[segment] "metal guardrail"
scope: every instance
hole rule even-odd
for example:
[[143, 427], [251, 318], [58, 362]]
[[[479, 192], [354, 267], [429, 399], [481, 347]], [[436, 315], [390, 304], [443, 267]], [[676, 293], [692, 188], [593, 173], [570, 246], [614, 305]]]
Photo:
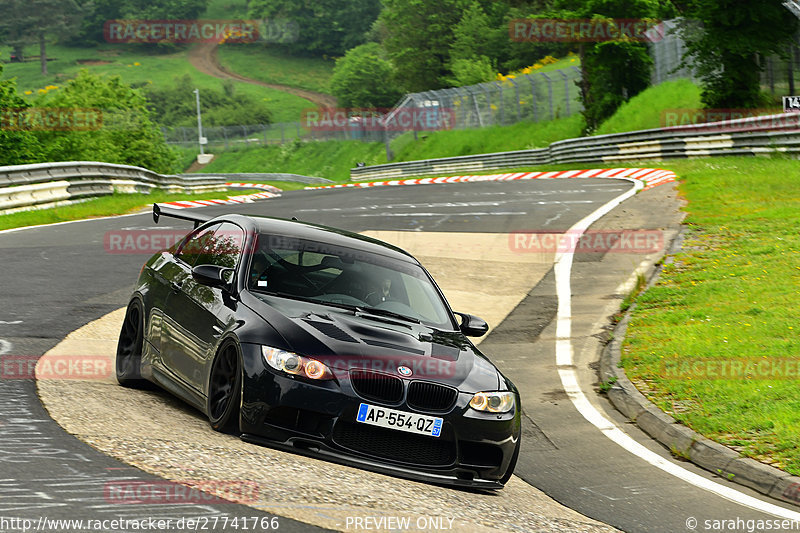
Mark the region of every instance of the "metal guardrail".
[[132, 193], [147, 193], [157, 188], [171, 193], [225, 191], [226, 178], [219, 176], [163, 175], [140, 167], [96, 162], [60, 162], [0, 167], [0, 214], [6, 214], [11, 212], [69, 204], [85, 198], [111, 194], [115, 192]]
[[716, 156], [785, 154], [800, 157], [800, 114], [777, 114], [725, 121], [569, 139], [552, 143], [546, 148], [385, 164], [351, 169], [351, 180], [397, 179], [479, 171], [490, 169], [518, 168], [549, 164], [606, 162]]
[[333, 183], [333, 181], [325, 178], [287, 173], [216, 173], [212, 174], [198, 173], [182, 174], [180, 176], [213, 177], [223, 177], [232, 180], [250, 180], [277, 181], [296, 182], [314, 184], [320, 184]]

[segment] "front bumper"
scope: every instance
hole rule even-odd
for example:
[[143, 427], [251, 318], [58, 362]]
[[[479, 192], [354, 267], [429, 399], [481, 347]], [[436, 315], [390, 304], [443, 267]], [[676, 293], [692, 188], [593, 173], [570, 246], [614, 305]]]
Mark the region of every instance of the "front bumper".
[[[348, 377], [348, 371], [334, 369], [335, 380], [314, 382], [274, 372], [262, 362], [259, 345], [243, 344], [244, 376], [240, 422], [243, 440], [366, 469], [421, 481], [454, 486], [493, 489], [501, 489], [514, 462], [520, 436], [519, 397], [514, 411], [502, 415], [478, 412], [467, 406], [472, 394], [459, 393], [454, 406], [445, 412], [420, 411], [409, 407], [404, 398], [396, 403], [384, 403], [359, 396]], [[438, 438], [374, 426], [356, 422], [356, 414], [361, 402], [443, 418], [442, 433]]]

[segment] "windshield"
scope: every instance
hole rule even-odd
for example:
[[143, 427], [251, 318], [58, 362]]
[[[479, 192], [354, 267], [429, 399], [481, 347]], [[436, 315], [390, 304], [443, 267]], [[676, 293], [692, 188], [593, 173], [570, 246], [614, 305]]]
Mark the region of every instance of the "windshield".
[[421, 323], [441, 329], [454, 329], [445, 303], [425, 271], [417, 265], [350, 248], [280, 236], [262, 234], [258, 236], [248, 275], [249, 288], [255, 291], [352, 309], [362, 313]]

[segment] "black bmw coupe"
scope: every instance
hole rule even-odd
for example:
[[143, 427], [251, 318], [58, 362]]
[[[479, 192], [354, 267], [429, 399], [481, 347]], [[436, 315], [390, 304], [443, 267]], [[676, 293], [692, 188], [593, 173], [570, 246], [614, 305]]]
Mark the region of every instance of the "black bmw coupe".
[[169, 249], [156, 254], [145, 263], [127, 309], [117, 348], [116, 373], [120, 384], [133, 387], [151, 381], [206, 413], [214, 429], [239, 434], [247, 441], [403, 477], [447, 485], [499, 489], [511, 478], [520, 448], [520, 397], [515, 387], [466, 337], [486, 334], [487, 324], [475, 316], [452, 312], [441, 291], [421, 264], [402, 249], [358, 234], [298, 221], [230, 214], [214, 218], [154, 205], [154, 220], [167, 216], [193, 221], [195, 229]]

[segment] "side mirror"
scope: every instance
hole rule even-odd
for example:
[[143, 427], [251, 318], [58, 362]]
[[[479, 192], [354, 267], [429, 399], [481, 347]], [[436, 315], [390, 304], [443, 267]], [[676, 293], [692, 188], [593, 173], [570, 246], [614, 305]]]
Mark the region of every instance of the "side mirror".
[[462, 318], [462, 322], [461, 320], [460, 330], [464, 335], [474, 337], [480, 337], [486, 334], [489, 328], [488, 324], [481, 318], [468, 314], [455, 312], [455, 314]]
[[207, 265], [197, 265], [192, 270], [192, 276], [194, 280], [203, 285], [220, 288], [224, 287], [229, 284], [227, 273], [235, 271], [231, 268], [205, 264]]

